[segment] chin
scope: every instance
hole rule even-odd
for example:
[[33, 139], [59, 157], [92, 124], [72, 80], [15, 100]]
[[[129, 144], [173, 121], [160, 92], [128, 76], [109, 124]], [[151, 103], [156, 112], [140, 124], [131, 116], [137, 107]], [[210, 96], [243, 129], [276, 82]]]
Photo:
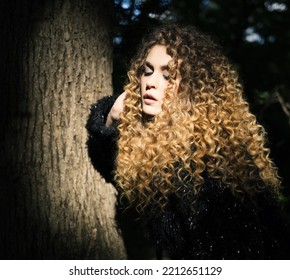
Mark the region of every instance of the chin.
[[160, 112], [161, 111], [157, 108], [148, 108], [148, 106], [143, 106], [143, 114], [145, 114], [145, 115], [153, 117], [159, 114]]

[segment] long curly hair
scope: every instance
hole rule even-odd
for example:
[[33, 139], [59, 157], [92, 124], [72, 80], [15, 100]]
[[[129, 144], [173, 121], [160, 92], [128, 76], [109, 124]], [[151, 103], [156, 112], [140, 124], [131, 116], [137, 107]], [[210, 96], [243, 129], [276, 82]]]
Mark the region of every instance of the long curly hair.
[[[205, 181], [205, 177], [219, 182], [220, 186], [231, 189], [234, 194], [252, 194], [268, 186], [275, 190], [279, 188], [280, 182], [275, 165], [269, 157], [270, 150], [265, 147], [265, 129], [257, 123], [256, 117], [250, 112], [248, 104], [243, 96], [243, 89], [238, 80], [238, 75], [220, 49], [210, 38], [193, 27], [168, 26], [160, 27], [144, 39], [136, 56], [132, 61], [128, 76], [129, 80], [124, 89], [127, 93], [124, 103], [124, 108], [118, 127], [120, 132], [118, 142], [118, 151], [116, 162], [115, 180], [124, 191], [125, 196], [141, 210], [152, 202], [164, 206], [172, 194], [182, 194], [185, 187], [195, 196]], [[151, 119], [142, 114], [141, 99], [140, 79], [143, 72], [145, 60], [149, 52], [154, 45], [164, 45], [172, 59], [169, 63], [169, 83], [164, 95], [161, 113]], [[177, 95], [174, 91], [175, 81], [178, 70], [181, 77]]]

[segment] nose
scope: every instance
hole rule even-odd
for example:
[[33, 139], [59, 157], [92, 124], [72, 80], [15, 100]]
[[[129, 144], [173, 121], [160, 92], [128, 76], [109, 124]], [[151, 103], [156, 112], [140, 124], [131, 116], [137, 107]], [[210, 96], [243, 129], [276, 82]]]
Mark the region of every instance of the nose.
[[158, 86], [158, 78], [156, 74], [157, 73], [153, 73], [148, 77], [146, 78], [148, 78], [146, 82], [146, 88], [150, 89], [151, 88], [155, 88], [155, 90]]

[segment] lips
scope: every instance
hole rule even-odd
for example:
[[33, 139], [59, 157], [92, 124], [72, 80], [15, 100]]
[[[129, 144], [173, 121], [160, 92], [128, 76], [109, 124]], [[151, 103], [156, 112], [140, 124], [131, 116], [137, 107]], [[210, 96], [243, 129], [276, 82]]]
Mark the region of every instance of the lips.
[[149, 93], [145, 93], [143, 97], [144, 100], [149, 100], [156, 101], [158, 100], [154, 97], [155, 96]]

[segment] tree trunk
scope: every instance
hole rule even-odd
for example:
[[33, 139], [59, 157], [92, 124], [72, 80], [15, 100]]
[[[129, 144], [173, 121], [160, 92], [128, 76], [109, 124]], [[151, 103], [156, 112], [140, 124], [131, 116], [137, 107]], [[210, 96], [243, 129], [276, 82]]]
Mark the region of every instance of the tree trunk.
[[103, 96], [111, 93], [112, 55], [110, 25], [113, 9], [113, 1], [103, 0], [32, 0], [26, 1], [2, 0], [0, 10], [2, 24], [0, 74], [1, 78], [0, 161], [1, 181], [0, 196], [0, 216], [1, 220], [0, 239], [0, 257], [6, 259], [124, 259], [126, 255], [123, 242], [115, 221], [115, 212], [116, 192], [112, 185], [106, 183], [93, 168], [88, 157], [86, 143], [87, 137], [85, 126], [91, 103]]

